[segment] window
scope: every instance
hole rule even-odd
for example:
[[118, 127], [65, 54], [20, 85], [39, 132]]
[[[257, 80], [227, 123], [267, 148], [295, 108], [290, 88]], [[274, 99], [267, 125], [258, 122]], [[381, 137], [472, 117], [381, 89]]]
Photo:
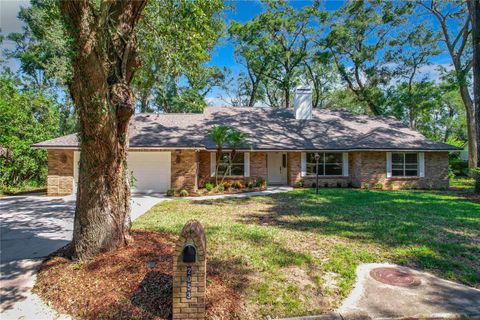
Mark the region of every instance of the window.
[[[226, 176], [243, 176], [245, 168], [244, 153], [242, 152], [236, 152], [234, 159], [231, 159], [231, 152], [223, 152], [219, 158], [218, 173], [220, 176], [225, 174], [227, 170]], [[230, 160], [231, 161], [231, 165], [229, 169]]]
[[392, 153], [392, 176], [418, 176], [419, 163], [418, 158], [418, 153]]
[[[320, 156], [318, 164], [319, 173], [318, 174], [322, 176], [339, 176], [343, 174], [343, 158], [342, 153], [319, 153]], [[316, 166], [315, 153], [306, 153], [306, 171], [307, 175], [316, 175]]]

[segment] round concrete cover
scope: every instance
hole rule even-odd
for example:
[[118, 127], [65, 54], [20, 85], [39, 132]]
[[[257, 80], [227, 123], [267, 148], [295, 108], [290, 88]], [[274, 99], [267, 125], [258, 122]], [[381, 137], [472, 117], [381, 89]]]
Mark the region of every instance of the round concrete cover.
[[415, 276], [414, 274], [407, 272], [402, 271], [396, 268], [380, 267], [382, 268], [375, 268], [370, 271], [370, 276], [374, 279], [380, 282], [391, 285], [409, 288], [416, 287], [420, 285], [421, 283], [420, 279]]

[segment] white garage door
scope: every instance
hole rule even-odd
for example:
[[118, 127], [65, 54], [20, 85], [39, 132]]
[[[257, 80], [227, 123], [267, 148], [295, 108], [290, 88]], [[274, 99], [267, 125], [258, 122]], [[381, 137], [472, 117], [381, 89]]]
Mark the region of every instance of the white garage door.
[[[130, 172], [133, 172], [133, 176], [137, 179], [132, 191], [137, 192], [148, 193], [159, 192], [163, 193], [170, 189], [171, 182], [171, 171], [170, 152], [130, 152], [128, 155], [128, 167]], [[79, 166], [78, 164], [80, 153], [79, 151], [74, 151], [74, 194], [77, 191]]]
[[165, 192], [170, 189], [171, 179], [171, 152], [130, 152], [128, 155], [128, 168], [136, 179], [132, 191], [144, 193], [161, 192]]

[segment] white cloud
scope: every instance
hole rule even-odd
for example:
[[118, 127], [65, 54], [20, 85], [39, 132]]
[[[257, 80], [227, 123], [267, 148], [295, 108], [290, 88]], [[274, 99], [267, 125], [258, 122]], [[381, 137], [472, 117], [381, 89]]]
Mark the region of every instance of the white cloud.
[[449, 71], [453, 70], [453, 66], [450, 64], [445, 64], [433, 63], [429, 65], [425, 65], [419, 68], [417, 75], [416, 80], [420, 80], [425, 78], [436, 82], [441, 82], [441, 69], [443, 68]]

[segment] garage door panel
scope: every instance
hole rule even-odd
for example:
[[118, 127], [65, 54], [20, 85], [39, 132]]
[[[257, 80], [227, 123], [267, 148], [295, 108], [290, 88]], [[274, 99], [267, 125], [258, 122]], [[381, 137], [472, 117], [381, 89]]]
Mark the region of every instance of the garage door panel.
[[170, 159], [171, 155], [170, 152], [132, 152], [128, 154], [128, 167], [135, 178], [135, 182], [132, 191], [145, 193], [154, 192], [165, 192], [170, 189], [171, 173], [171, 163]]

